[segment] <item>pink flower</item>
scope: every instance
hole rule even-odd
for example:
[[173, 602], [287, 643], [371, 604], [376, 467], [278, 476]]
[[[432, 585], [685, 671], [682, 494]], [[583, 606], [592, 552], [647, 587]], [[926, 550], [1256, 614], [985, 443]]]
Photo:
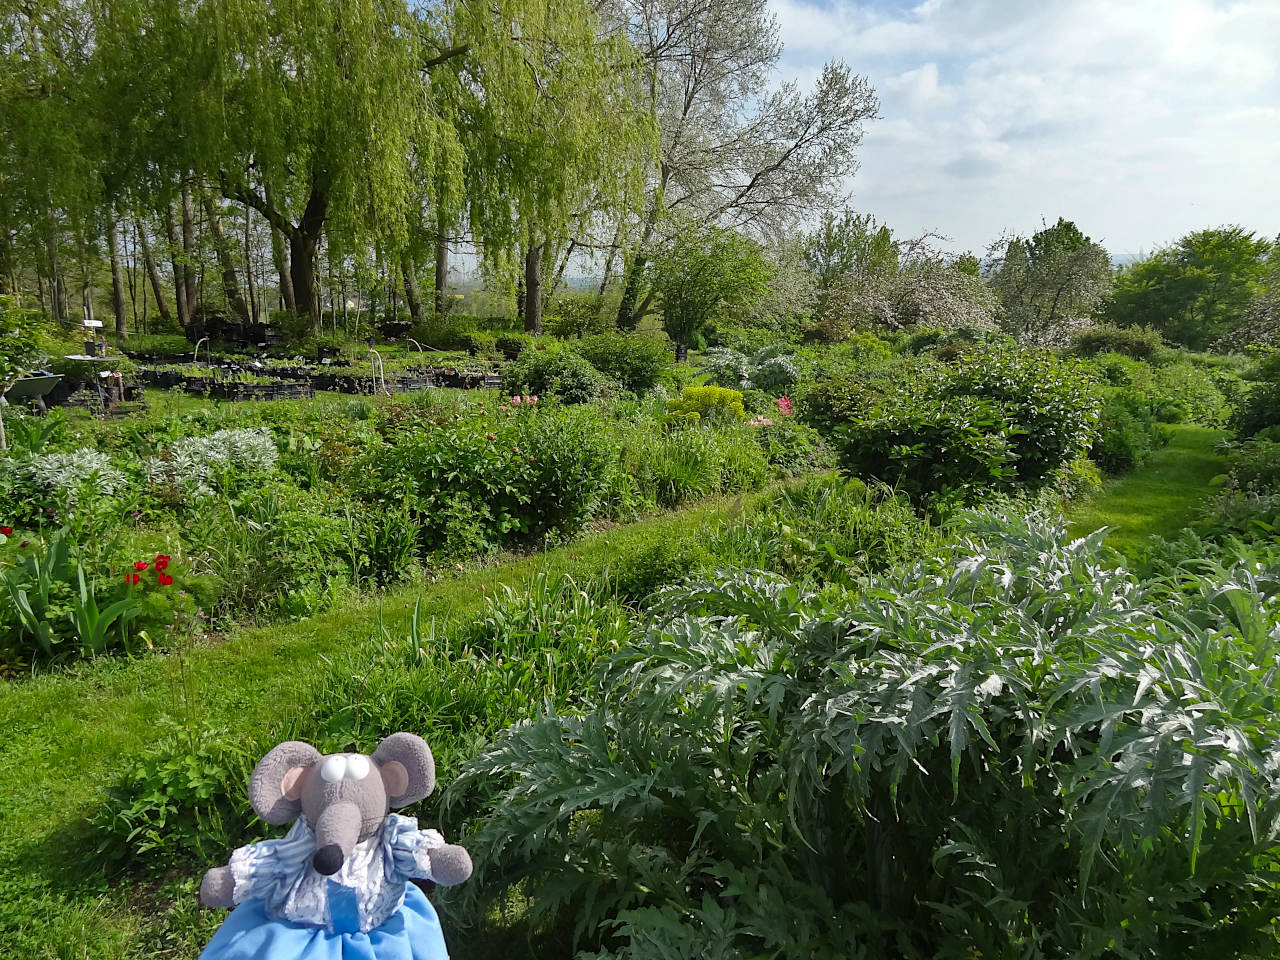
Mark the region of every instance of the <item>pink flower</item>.
[[534, 404], [538, 403], [539, 399], [538, 395], [533, 395], [526, 398], [527, 401]]
[[776, 401], [779, 411], [785, 416], [792, 416], [794, 411], [789, 397], [785, 396], [781, 396]]
[[487, 436], [488, 440], [492, 441], [496, 439], [496, 435], [492, 433], [488, 433]]
[[522, 396], [513, 396], [511, 399], [511, 405], [519, 405], [522, 401]]
[[499, 410], [503, 412], [505, 412], [509, 410], [509, 406], [505, 404], [499, 406]]

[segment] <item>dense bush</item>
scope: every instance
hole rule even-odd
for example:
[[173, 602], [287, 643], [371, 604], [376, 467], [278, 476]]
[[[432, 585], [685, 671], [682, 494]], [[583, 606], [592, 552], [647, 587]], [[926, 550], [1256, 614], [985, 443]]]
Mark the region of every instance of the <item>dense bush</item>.
[[769, 465], [760, 447], [747, 430], [711, 430], [693, 425], [676, 429], [651, 443], [636, 459], [632, 467], [639, 487], [657, 506], [669, 508], [691, 500], [721, 492], [750, 489], [761, 486], [770, 476]]
[[276, 445], [268, 430], [262, 429], [232, 429], [217, 431], [207, 436], [180, 439], [164, 449], [161, 456], [148, 464], [148, 480], [153, 484], [167, 488], [174, 495], [194, 499], [210, 496], [217, 490], [234, 490], [274, 470], [278, 457]]
[[368, 475], [378, 478], [370, 495], [389, 508], [405, 504], [419, 525], [423, 550], [443, 549], [452, 554], [482, 552], [516, 540], [535, 540], [551, 532], [570, 532], [590, 518], [602, 493], [606, 473], [614, 455], [601, 419], [592, 410], [539, 409], [512, 413], [487, 434], [479, 431], [475, 422], [463, 418], [444, 423], [427, 432], [409, 430], [391, 448], [367, 460]]
[[563, 338], [576, 338], [605, 333], [612, 325], [602, 309], [601, 297], [592, 293], [572, 293], [558, 295], [551, 305], [544, 320], [544, 326], [549, 334]]
[[1280, 442], [1258, 438], [1246, 442], [1229, 451], [1227, 466], [1230, 475], [1239, 487], [1270, 491], [1280, 490]]
[[193, 862], [212, 862], [225, 857], [227, 851], [258, 838], [244, 788], [258, 756], [245, 746], [243, 735], [203, 730], [198, 731], [171, 731], [145, 756], [128, 766], [109, 791], [106, 800], [91, 819], [96, 843], [93, 856], [111, 867], [146, 865], [153, 870]]
[[1253, 375], [1251, 383], [1230, 419], [1230, 426], [1242, 437], [1250, 437], [1267, 428], [1280, 425], [1280, 351], [1272, 351], [1262, 357]]
[[1054, 474], [1086, 450], [1093, 439], [1099, 403], [1090, 382], [1079, 370], [1048, 355], [1002, 350], [969, 354], [952, 366], [924, 360], [839, 383], [826, 384], [805, 394], [802, 415], [837, 443], [842, 465], [854, 474], [879, 479], [896, 486], [915, 498], [939, 497], [969, 499], [986, 490], [1036, 489], [1051, 480]]
[[800, 374], [796, 364], [784, 344], [776, 344], [764, 348], [750, 356], [722, 348], [715, 348], [705, 352], [702, 359], [702, 367], [711, 382], [730, 389], [757, 390], [776, 395], [787, 393], [799, 380]]
[[672, 416], [689, 420], [703, 420], [722, 423], [740, 421], [746, 417], [742, 393], [738, 390], [709, 385], [684, 387], [679, 397], [670, 399], [667, 404], [668, 413]]
[[1149, 593], [1124, 570], [1109, 567], [1097, 537], [1071, 542], [1062, 528], [976, 517], [962, 542], [938, 561], [876, 581], [872, 590], [816, 597], [774, 575], [741, 573], [692, 582], [662, 593], [643, 639], [607, 658], [592, 705], [514, 726], [470, 762], [445, 795], [447, 809], [483, 812], [466, 841], [477, 872], [456, 894], [471, 915], [483, 915], [510, 896], [518, 898], [533, 952], [597, 956], [1079, 957], [1265, 956], [1275, 952], [1277, 799], [1274, 624], [1280, 578], [1241, 567], [1194, 580], [1178, 597]]
[[529, 335], [521, 333], [508, 333], [497, 337], [494, 342], [497, 349], [513, 357], [517, 357], [524, 351], [532, 346], [534, 340]]
[[938, 530], [922, 519], [908, 502], [882, 487], [869, 487], [858, 479], [827, 475], [803, 480], [766, 497], [708, 538], [707, 549], [721, 568], [730, 567], [769, 570], [808, 584], [857, 583], [861, 577], [930, 555], [939, 543]]
[[1112, 393], [1103, 404], [1098, 427], [1098, 434], [1090, 450], [1090, 455], [1107, 473], [1118, 474], [1141, 466], [1156, 447], [1167, 441], [1167, 433], [1158, 422], [1145, 398], [1133, 389], [1123, 389]]
[[504, 374], [504, 389], [513, 394], [527, 394], [550, 397], [555, 396], [565, 403], [584, 403], [601, 397], [608, 393], [611, 382], [585, 358], [565, 348], [550, 348], [544, 349], [527, 349], [520, 354], [516, 361], [508, 366]]
[[1070, 351], [1081, 356], [1092, 356], [1105, 353], [1119, 354], [1138, 359], [1148, 359], [1166, 347], [1159, 331], [1152, 327], [1135, 326], [1131, 327], [1122, 327], [1106, 324], [1085, 329], [1072, 337]]
[[663, 339], [642, 334], [613, 333], [587, 337], [572, 344], [572, 349], [589, 361], [593, 366], [607, 377], [620, 383], [624, 389], [639, 393], [652, 389], [659, 381], [663, 373], [672, 363], [671, 345]]
[[790, 417], [778, 414], [764, 419], [755, 427], [754, 434], [770, 464], [778, 471], [785, 474], [796, 474], [833, 467], [836, 463], [835, 453], [816, 430]]

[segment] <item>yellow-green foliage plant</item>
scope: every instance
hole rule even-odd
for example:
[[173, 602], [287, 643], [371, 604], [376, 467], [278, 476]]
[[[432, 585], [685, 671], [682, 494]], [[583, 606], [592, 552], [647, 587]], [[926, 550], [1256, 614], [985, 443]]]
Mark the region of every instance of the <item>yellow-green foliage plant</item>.
[[731, 421], [742, 421], [745, 417], [742, 391], [709, 385], [684, 387], [680, 397], [669, 400], [667, 404], [668, 415], [673, 418], [682, 418], [692, 421], [706, 420]]

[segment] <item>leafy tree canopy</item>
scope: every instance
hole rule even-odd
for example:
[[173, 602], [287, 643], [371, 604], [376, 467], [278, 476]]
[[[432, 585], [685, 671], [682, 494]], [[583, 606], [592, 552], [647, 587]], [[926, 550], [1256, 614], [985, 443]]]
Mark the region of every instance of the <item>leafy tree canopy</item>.
[[1122, 270], [1102, 310], [1107, 319], [1121, 326], [1149, 325], [1158, 329], [1170, 341], [1198, 349], [1232, 334], [1249, 316], [1254, 299], [1267, 291], [1266, 279], [1279, 245], [1235, 225], [1191, 232], [1173, 244]]
[[699, 344], [703, 330], [711, 320], [724, 312], [749, 306], [765, 293], [771, 271], [759, 245], [734, 231], [690, 222], [655, 259], [651, 267], [652, 282], [661, 299], [664, 329], [680, 349]]
[[1054, 225], [1045, 227], [1028, 239], [1017, 236], [997, 243], [987, 262], [987, 280], [1000, 301], [1002, 327], [1025, 343], [1058, 345], [1065, 342], [1072, 330], [1086, 323], [1112, 282], [1112, 269], [1109, 256], [1103, 247], [1082, 233], [1073, 222], [1060, 218]]

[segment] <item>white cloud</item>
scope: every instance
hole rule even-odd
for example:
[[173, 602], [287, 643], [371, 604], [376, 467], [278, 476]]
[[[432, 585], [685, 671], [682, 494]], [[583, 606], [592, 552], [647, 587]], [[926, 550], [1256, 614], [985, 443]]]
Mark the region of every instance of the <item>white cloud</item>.
[[801, 0], [775, 0], [789, 74], [809, 75], [822, 60], [837, 56], [870, 77], [881, 97], [881, 120], [870, 123], [860, 152], [861, 170], [851, 185], [856, 207], [873, 212], [903, 234], [937, 229], [953, 237], [958, 248], [980, 248], [1004, 230], [1031, 231], [1044, 220], [1066, 215], [1117, 253], [1151, 248], [1194, 228], [1233, 221], [1272, 235], [1280, 230], [1280, 192], [1274, 181], [1280, 162], [1280, 1], [1224, 2], [1209, 0], [1079, 0], [1049, 4], [1016, 0], [929, 0], [909, 8], [840, 1], [824, 7]]

